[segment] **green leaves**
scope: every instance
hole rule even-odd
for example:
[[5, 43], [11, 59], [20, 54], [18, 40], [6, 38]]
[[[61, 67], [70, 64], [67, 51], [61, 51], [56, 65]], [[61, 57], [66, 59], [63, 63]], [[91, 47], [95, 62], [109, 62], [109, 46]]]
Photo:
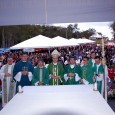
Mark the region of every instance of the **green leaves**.
[[110, 26], [110, 27], [113, 31], [113, 36], [115, 41], [115, 22], [113, 22]]
[[88, 38], [96, 32], [94, 29], [89, 29], [85, 31], [81, 32], [79, 31], [78, 24], [73, 24], [75, 25], [70, 24], [67, 28], [63, 27], [50, 26], [32, 25], [25, 25], [9, 26], [1, 26], [0, 29], [0, 46], [3, 47], [10, 47], [23, 41], [32, 38], [30, 37], [34, 37], [41, 34], [42, 35], [52, 38], [58, 36], [60, 36], [68, 39], [73, 38], [79, 38], [84, 37]]

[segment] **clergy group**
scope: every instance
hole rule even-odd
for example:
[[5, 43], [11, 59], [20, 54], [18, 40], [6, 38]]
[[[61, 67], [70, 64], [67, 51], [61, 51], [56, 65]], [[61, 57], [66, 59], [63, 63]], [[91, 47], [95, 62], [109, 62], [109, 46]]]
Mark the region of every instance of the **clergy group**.
[[2, 106], [4, 107], [10, 100], [18, 91], [18, 87], [21, 86], [21, 87], [28, 86], [37, 86], [54, 85], [85, 85], [97, 83], [97, 90], [101, 93], [99, 94], [103, 94], [103, 89], [104, 73], [104, 69], [102, 64], [101, 59], [98, 55], [97, 57], [94, 52], [91, 53], [91, 57], [90, 59], [87, 57], [83, 57], [81, 64], [82, 65], [78, 65], [74, 56], [70, 55], [66, 62], [66, 65], [62, 65], [59, 61], [60, 53], [56, 50], [54, 50], [51, 54], [52, 58], [52, 62], [46, 66], [44, 63], [44, 59], [39, 57], [36, 68], [35, 66], [34, 68], [32, 64], [29, 60], [28, 62], [28, 57], [27, 53], [22, 53], [21, 58], [21, 60], [16, 63], [13, 62], [13, 57], [11, 56], [10, 55], [7, 59], [7, 64], [3, 65], [0, 71], [0, 78], [2, 81]]

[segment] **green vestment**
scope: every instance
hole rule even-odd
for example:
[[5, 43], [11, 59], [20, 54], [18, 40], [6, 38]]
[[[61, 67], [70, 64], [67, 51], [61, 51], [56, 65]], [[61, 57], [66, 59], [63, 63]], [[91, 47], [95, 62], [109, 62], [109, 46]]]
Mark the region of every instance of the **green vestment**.
[[[75, 64], [74, 68], [71, 68], [69, 64], [67, 65], [66, 65], [64, 70], [64, 74], [68, 74], [71, 73], [76, 74], [77, 73], [80, 78], [82, 78], [82, 74], [81, 67], [76, 65]], [[79, 84], [79, 83], [80, 82], [75, 80], [75, 76], [73, 77], [68, 77], [67, 81], [65, 83], [66, 85], [70, 85]]]
[[33, 79], [32, 78], [32, 83], [34, 86], [36, 82], [43, 82], [43, 85], [45, 85], [49, 84], [49, 73], [47, 68], [45, 67], [41, 68], [37, 67], [38, 68], [34, 68]]
[[60, 85], [64, 83], [64, 72], [63, 65], [61, 63], [57, 63], [55, 66], [53, 63], [50, 63], [48, 66], [49, 74], [51, 75], [60, 76], [60, 78], [56, 79], [50, 78], [49, 83], [51, 85]]
[[94, 67], [95, 62], [93, 65], [93, 61], [91, 57], [88, 62], [88, 65], [92, 67]]
[[[94, 68], [93, 69], [94, 69], [94, 74], [103, 74], [104, 73], [104, 69], [102, 64], [99, 65], [98, 69], [97, 69], [97, 64], [94, 64]], [[99, 92], [102, 94], [103, 91], [103, 78], [102, 78], [102, 80], [98, 80], [98, 79], [96, 80], [97, 81], [97, 87]], [[102, 76], [103, 77], [103, 76]]]
[[[91, 69], [91, 75], [94, 76], [94, 70], [95, 60], [91, 58], [90, 58], [88, 62], [88, 64]], [[93, 80], [93, 82], [94, 82], [94, 81]]]
[[82, 73], [82, 78], [83, 78], [89, 82], [91, 85], [93, 82], [93, 72], [94, 74], [93, 69], [90, 65], [84, 65], [81, 67]]

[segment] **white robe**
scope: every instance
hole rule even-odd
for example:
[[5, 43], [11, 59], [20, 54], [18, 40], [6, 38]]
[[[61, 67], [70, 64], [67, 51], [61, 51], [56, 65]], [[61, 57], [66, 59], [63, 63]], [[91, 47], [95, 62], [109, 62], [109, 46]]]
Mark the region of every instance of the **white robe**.
[[[2, 107], [4, 107], [8, 102], [9, 96], [8, 98], [9, 94], [9, 91], [10, 83], [12, 79], [11, 77], [6, 77], [7, 91], [6, 89], [7, 93], [7, 103], [4, 102], [4, 93], [3, 89], [4, 85], [3, 82], [4, 84], [3, 79], [4, 81], [5, 72], [4, 74], [5, 65], [3, 65], [0, 71], [0, 78], [2, 82]], [[8, 65], [8, 73], [11, 74], [12, 70], [12, 66], [14, 66], [14, 64], [10, 65]]]

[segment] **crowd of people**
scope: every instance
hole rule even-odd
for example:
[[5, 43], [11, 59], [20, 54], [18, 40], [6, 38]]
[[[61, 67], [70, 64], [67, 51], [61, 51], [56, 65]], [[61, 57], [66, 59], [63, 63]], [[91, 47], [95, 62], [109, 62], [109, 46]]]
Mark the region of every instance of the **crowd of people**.
[[[83, 57], [86, 56], [90, 58], [90, 56], [91, 52], [95, 52], [96, 54], [96, 56], [98, 56], [102, 57], [102, 50], [101, 46], [98, 46], [94, 44], [86, 44], [88, 45], [84, 44], [86, 45], [81, 45], [74, 47], [64, 47], [58, 48], [60, 47], [56, 48], [44, 49], [39, 50], [39, 52], [28, 53], [29, 56], [28, 59], [29, 60], [33, 63], [34, 66], [36, 66], [36, 61], [37, 63], [38, 58], [43, 58], [46, 64], [48, 64], [52, 61], [51, 58], [51, 52], [55, 49], [57, 49], [61, 54], [59, 61], [61, 61], [63, 65], [64, 63], [70, 55], [74, 55], [76, 58], [76, 60], [79, 60], [79, 58], [81, 63]], [[105, 46], [105, 51], [106, 63], [109, 69], [110, 67], [111, 69], [113, 62], [115, 62], [115, 46]], [[19, 50], [13, 51], [12, 50], [4, 54], [1, 54], [0, 57], [0, 67], [8, 62], [6, 62], [8, 55], [12, 55], [15, 62], [18, 62], [20, 59], [20, 53], [21, 55], [22, 51], [17, 51]]]
[[20, 85], [21, 87], [35, 85], [33, 86], [50, 85], [75, 85], [82, 84], [86, 85], [90, 84], [97, 83], [97, 89], [103, 96], [103, 91], [104, 85], [103, 87], [104, 77], [105, 74], [107, 78], [108, 76], [108, 68], [115, 68], [115, 47], [113, 46], [106, 46], [105, 49], [106, 64], [104, 69], [102, 62], [102, 52], [101, 47], [94, 45], [79, 45], [81, 46], [71, 47], [53, 48], [40, 50], [38, 54], [37, 52], [31, 53], [27, 53], [20, 51], [11, 51], [5, 54], [0, 56], [1, 67], [0, 74], [0, 78], [2, 82], [2, 103], [3, 107], [7, 104], [12, 97], [18, 92], [19, 88]]

